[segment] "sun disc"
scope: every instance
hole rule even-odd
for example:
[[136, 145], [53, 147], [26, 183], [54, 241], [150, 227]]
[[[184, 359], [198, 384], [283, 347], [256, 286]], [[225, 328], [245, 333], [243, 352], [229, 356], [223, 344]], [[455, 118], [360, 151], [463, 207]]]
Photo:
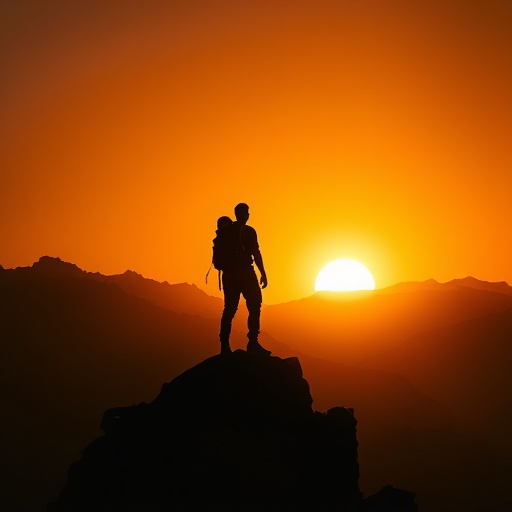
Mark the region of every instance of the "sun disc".
[[317, 276], [315, 283], [315, 291], [344, 291], [375, 290], [375, 285], [374, 278], [368, 269], [361, 263], [352, 259], [338, 259], [327, 264], [321, 269]]

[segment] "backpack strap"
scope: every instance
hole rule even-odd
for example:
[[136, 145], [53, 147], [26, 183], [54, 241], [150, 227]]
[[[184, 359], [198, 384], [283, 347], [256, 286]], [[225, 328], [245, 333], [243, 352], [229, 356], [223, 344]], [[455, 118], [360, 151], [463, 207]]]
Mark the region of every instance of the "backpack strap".
[[239, 233], [239, 244], [243, 251], [245, 252], [245, 247], [242, 240], [242, 233], [246, 226], [247, 225], [243, 224], [240, 226]]
[[[218, 284], [220, 292], [222, 290], [221, 279], [221, 272], [219, 269], [218, 274]], [[212, 263], [205, 277], [205, 281], [207, 285], [208, 283], [208, 277], [212, 267]]]

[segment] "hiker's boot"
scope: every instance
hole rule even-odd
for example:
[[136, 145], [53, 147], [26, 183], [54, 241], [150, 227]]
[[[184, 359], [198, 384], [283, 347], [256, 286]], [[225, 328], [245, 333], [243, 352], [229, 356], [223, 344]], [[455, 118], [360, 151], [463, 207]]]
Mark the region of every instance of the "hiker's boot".
[[247, 352], [249, 353], [263, 355], [269, 356], [271, 353], [271, 351], [264, 348], [260, 345], [257, 339], [255, 340], [249, 340], [248, 344], [247, 345]]
[[227, 355], [232, 353], [232, 351], [229, 344], [229, 340], [221, 340], [220, 345], [221, 343], [221, 349], [220, 354], [223, 355]]

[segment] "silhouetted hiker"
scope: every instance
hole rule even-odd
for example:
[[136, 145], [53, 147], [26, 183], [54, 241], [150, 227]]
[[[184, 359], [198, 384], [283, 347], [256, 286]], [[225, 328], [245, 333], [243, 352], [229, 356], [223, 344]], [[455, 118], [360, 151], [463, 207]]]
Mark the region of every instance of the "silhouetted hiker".
[[[221, 354], [231, 353], [229, 341], [233, 319], [239, 304], [241, 294], [245, 299], [248, 311], [248, 337], [247, 352], [267, 355], [271, 353], [259, 344], [258, 339], [260, 328], [260, 315], [262, 300], [261, 285], [264, 289], [267, 285], [267, 278], [258, 244], [256, 231], [251, 227], [246, 225], [249, 215], [249, 208], [247, 204], [241, 203], [235, 207], [236, 221], [230, 226], [226, 225], [218, 230], [222, 230], [225, 237], [225, 244], [229, 248], [222, 251], [224, 256], [220, 255], [220, 249], [216, 249], [216, 244], [219, 234], [214, 242], [214, 264], [216, 268], [222, 271], [222, 286], [224, 294], [224, 307], [220, 325], [220, 332]], [[259, 269], [261, 276], [259, 284], [253, 265], [253, 261]], [[222, 257], [223, 261], [219, 261]]]

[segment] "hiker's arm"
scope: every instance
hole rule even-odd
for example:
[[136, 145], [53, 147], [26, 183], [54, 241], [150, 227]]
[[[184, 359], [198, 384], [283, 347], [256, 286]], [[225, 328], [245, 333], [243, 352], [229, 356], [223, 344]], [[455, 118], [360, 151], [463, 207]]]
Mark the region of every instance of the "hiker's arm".
[[266, 288], [266, 287], [268, 283], [266, 273], [264, 267], [262, 256], [259, 250], [259, 249], [253, 253], [254, 261], [261, 274], [260, 281], [262, 288]]
[[268, 283], [266, 273], [264, 267], [262, 256], [260, 251], [256, 232], [253, 228], [248, 227], [246, 232], [249, 240], [248, 244], [255, 263], [261, 275], [260, 279], [260, 283], [262, 288], [266, 288]]

